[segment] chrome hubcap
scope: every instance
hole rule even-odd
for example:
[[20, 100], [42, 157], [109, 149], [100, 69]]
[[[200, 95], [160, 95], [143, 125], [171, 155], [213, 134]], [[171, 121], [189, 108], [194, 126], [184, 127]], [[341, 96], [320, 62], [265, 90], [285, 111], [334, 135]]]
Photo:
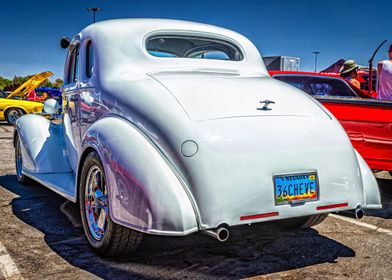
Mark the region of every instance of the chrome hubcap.
[[88, 224], [89, 230], [94, 239], [98, 241], [102, 240], [104, 236], [107, 227], [108, 209], [108, 198], [105, 180], [103, 174], [102, 170], [97, 165], [93, 165], [89, 170], [87, 177], [85, 188], [85, 211], [86, 219]]
[[19, 112], [16, 110], [12, 109], [8, 112], [7, 119], [9, 123], [14, 124], [16, 121], [20, 116], [19, 117]]
[[20, 148], [20, 141], [19, 138], [16, 144], [16, 171], [18, 178], [21, 178], [22, 174], [22, 156]]

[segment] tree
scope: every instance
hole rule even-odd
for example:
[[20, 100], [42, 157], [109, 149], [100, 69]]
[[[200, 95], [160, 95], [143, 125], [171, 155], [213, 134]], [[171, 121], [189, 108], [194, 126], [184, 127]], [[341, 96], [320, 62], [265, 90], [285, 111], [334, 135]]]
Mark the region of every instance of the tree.
[[54, 83], [54, 87], [59, 88], [63, 85], [63, 80], [59, 78], [57, 78]]
[[8, 86], [12, 84], [12, 80], [5, 78], [0, 76], [0, 89], [3, 89]]
[[[15, 75], [13, 79], [11, 80], [0, 76], [0, 89], [6, 91], [13, 91], [17, 88], [22, 84], [32, 77], [32, 75], [24, 76], [25, 77]], [[51, 87], [60, 88], [63, 83], [63, 79], [58, 78], [53, 82], [49, 80], [51, 79], [47, 79], [39, 86], [42, 87]]]

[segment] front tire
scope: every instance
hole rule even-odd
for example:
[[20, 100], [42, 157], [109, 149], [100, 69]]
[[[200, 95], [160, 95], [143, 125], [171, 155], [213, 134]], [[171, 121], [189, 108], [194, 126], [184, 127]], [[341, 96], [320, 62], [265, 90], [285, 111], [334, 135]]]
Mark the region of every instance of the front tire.
[[21, 142], [18, 134], [16, 134], [15, 143], [15, 164], [17, 181], [22, 184], [24, 185], [28, 185], [32, 183], [34, 181], [28, 177], [24, 175], [22, 171], [23, 161], [21, 150]]
[[16, 108], [9, 108], [5, 114], [5, 117], [7, 121], [10, 125], [15, 125], [17, 119], [21, 117], [23, 114], [23, 113], [20, 109]]
[[319, 224], [325, 220], [328, 216], [328, 213], [324, 213], [326, 214], [321, 214], [302, 217], [287, 219], [279, 221], [280, 225], [288, 229], [306, 229], [314, 226]]
[[99, 255], [107, 257], [115, 257], [130, 254], [136, 250], [143, 237], [143, 233], [124, 227], [113, 222], [110, 217], [109, 212], [109, 206], [108, 191], [103, 166], [97, 153], [94, 151], [88, 154], [83, 165], [80, 181], [79, 190], [79, 198], [81, 217], [84, 231], [89, 243], [92, 247]]

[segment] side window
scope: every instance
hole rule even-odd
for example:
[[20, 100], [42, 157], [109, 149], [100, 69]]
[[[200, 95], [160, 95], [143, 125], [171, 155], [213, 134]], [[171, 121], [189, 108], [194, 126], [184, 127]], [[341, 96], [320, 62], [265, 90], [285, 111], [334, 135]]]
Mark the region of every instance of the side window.
[[68, 50], [68, 53], [66, 63], [66, 71], [64, 79], [64, 85], [66, 85], [70, 83], [72, 71], [71, 72], [73, 61], [73, 52], [70, 50]]
[[72, 78], [73, 76], [72, 82], [76, 82], [78, 81], [79, 73], [79, 46], [80, 45], [76, 46], [75, 51], [75, 57], [73, 70], [73, 74]]
[[73, 83], [78, 81], [79, 71], [79, 44], [75, 46], [70, 51], [68, 61], [68, 70], [66, 79], [65, 83], [68, 84]]
[[92, 42], [93, 41], [88, 41], [86, 48], [86, 64], [85, 62], [86, 68], [86, 76], [87, 78], [91, 78], [92, 75], [95, 62], [94, 48]]
[[310, 82], [309, 85], [310, 91], [312, 95], [321, 96], [330, 96], [334, 95], [335, 91], [333, 86], [327, 82], [317, 81], [313, 82]]
[[351, 88], [342, 81], [338, 79], [320, 79], [316, 80], [310, 81], [309, 85], [313, 94], [314, 95], [323, 96], [346, 97], [355, 97], [356, 95]]

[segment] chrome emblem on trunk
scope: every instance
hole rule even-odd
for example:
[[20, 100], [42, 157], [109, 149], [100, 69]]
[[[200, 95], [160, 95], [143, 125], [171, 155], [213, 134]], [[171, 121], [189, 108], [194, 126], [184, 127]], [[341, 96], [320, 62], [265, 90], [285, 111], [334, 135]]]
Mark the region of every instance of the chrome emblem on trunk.
[[263, 100], [265, 101], [260, 101], [260, 103], [264, 104], [264, 106], [260, 108], [257, 108], [257, 110], [261, 110], [265, 111], [272, 110], [272, 109], [268, 107], [271, 104], [275, 104], [275, 102], [270, 100]]

